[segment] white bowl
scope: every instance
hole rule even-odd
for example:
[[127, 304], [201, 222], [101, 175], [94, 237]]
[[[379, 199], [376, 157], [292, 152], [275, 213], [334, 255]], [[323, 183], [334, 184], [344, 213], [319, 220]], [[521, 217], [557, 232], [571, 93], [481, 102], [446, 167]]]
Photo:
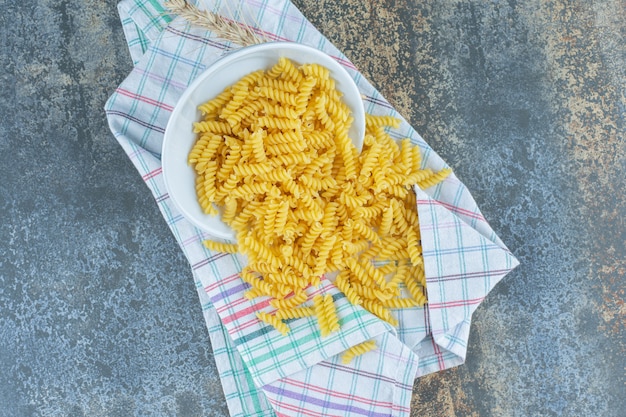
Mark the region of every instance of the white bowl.
[[195, 173], [193, 168], [187, 164], [188, 154], [198, 137], [192, 130], [193, 123], [202, 120], [198, 106], [214, 97], [246, 75], [260, 69], [268, 70], [277, 63], [280, 57], [285, 57], [297, 64], [316, 63], [324, 66], [329, 69], [338, 89], [343, 95], [343, 100], [352, 112], [354, 122], [348, 134], [357, 148], [361, 149], [365, 132], [365, 116], [363, 103], [358, 88], [349, 73], [336, 61], [328, 55], [316, 49], [296, 43], [284, 42], [273, 42], [243, 48], [235, 51], [217, 61], [196, 78], [181, 96], [171, 115], [165, 131], [162, 150], [162, 167], [165, 184], [171, 199], [186, 219], [215, 238], [234, 241], [235, 237], [234, 232], [217, 216], [211, 216], [204, 213], [197, 200], [195, 188]]

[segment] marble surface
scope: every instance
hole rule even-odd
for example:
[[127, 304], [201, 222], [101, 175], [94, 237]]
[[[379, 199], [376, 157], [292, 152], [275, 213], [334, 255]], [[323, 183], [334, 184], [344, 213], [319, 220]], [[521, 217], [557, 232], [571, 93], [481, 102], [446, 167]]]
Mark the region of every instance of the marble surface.
[[[624, 286], [626, 271], [626, 134], [626, 7], [622, 0], [362, 1], [295, 0], [295, 5], [356, 64], [450, 165], [470, 189], [491, 224], [522, 264], [501, 282], [478, 309], [473, 320], [467, 362], [463, 366], [419, 379], [414, 388], [411, 416], [623, 416], [626, 409], [626, 312]], [[0, 114], [0, 416], [227, 416], [227, 410], [189, 268], [142, 181], [108, 130], [103, 103], [132, 67], [113, 0], [5, 1], [0, 19]]]

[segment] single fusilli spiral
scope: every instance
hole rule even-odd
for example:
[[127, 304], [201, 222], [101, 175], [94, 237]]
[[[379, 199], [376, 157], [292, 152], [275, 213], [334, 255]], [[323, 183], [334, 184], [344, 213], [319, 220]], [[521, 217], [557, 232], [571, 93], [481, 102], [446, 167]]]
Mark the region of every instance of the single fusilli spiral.
[[269, 314], [265, 312], [258, 312], [257, 317], [262, 321], [274, 327], [278, 331], [285, 336], [290, 331], [289, 327], [283, 322], [275, 316]]
[[342, 363], [347, 364], [351, 362], [354, 357], [362, 355], [366, 353], [375, 349], [376, 348], [376, 344], [374, 340], [370, 340], [351, 347], [343, 353], [341, 357]]

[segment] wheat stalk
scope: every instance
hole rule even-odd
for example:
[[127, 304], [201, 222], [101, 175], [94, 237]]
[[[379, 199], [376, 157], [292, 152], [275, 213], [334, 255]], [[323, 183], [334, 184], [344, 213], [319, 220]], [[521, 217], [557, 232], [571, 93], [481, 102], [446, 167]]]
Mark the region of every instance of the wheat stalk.
[[225, 40], [233, 42], [242, 46], [248, 46], [262, 43], [265, 41], [257, 36], [249, 27], [227, 19], [216, 13], [200, 9], [184, 0], [169, 0], [164, 4], [171, 12], [186, 20], [193, 25], [212, 31], [215, 35]]

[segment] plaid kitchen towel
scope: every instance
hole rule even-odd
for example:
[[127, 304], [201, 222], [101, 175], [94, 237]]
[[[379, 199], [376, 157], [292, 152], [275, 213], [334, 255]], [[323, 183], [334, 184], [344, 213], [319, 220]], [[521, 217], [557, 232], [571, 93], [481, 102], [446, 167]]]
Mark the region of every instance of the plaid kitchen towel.
[[[309, 298], [324, 290], [333, 295], [342, 326], [339, 332], [322, 339], [315, 320], [306, 318], [289, 323], [291, 332], [285, 337], [256, 319], [256, 311], [271, 311], [266, 299], [247, 300], [242, 294], [249, 288], [237, 275], [246, 260], [239, 256], [208, 251], [201, 242], [208, 237], [185, 220], [169, 199], [162, 178], [160, 154], [164, 130], [172, 110], [183, 91], [207, 66], [236, 47], [167, 13], [161, 0], [123, 0], [118, 7], [129, 48], [135, 67], [106, 103], [106, 111], [112, 131], [150, 189], [165, 219], [190, 263], [202, 305], [225, 395], [232, 416], [299, 415], [327, 416], [332, 415], [408, 415], [413, 382], [416, 377], [464, 362], [472, 313], [490, 290], [517, 262], [486, 222], [465, 186], [453, 175], [437, 186], [424, 190], [416, 189], [429, 301], [425, 308], [395, 310], [401, 325], [394, 329], [359, 307], [354, 306], [327, 280], [321, 288], [309, 290]], [[351, 73], [364, 97], [367, 112], [400, 116], [339, 51], [323, 37], [288, 0], [253, 1], [247, 0], [240, 9], [233, 2], [205, 1], [201, 6], [231, 16], [256, 22], [268, 39], [294, 41], [315, 47], [332, 56]], [[424, 167], [439, 170], [447, 165], [403, 119], [401, 127], [390, 133], [398, 138], [408, 137], [422, 150]], [[370, 339], [376, 340], [377, 348], [344, 366], [337, 356], [349, 347]]]

